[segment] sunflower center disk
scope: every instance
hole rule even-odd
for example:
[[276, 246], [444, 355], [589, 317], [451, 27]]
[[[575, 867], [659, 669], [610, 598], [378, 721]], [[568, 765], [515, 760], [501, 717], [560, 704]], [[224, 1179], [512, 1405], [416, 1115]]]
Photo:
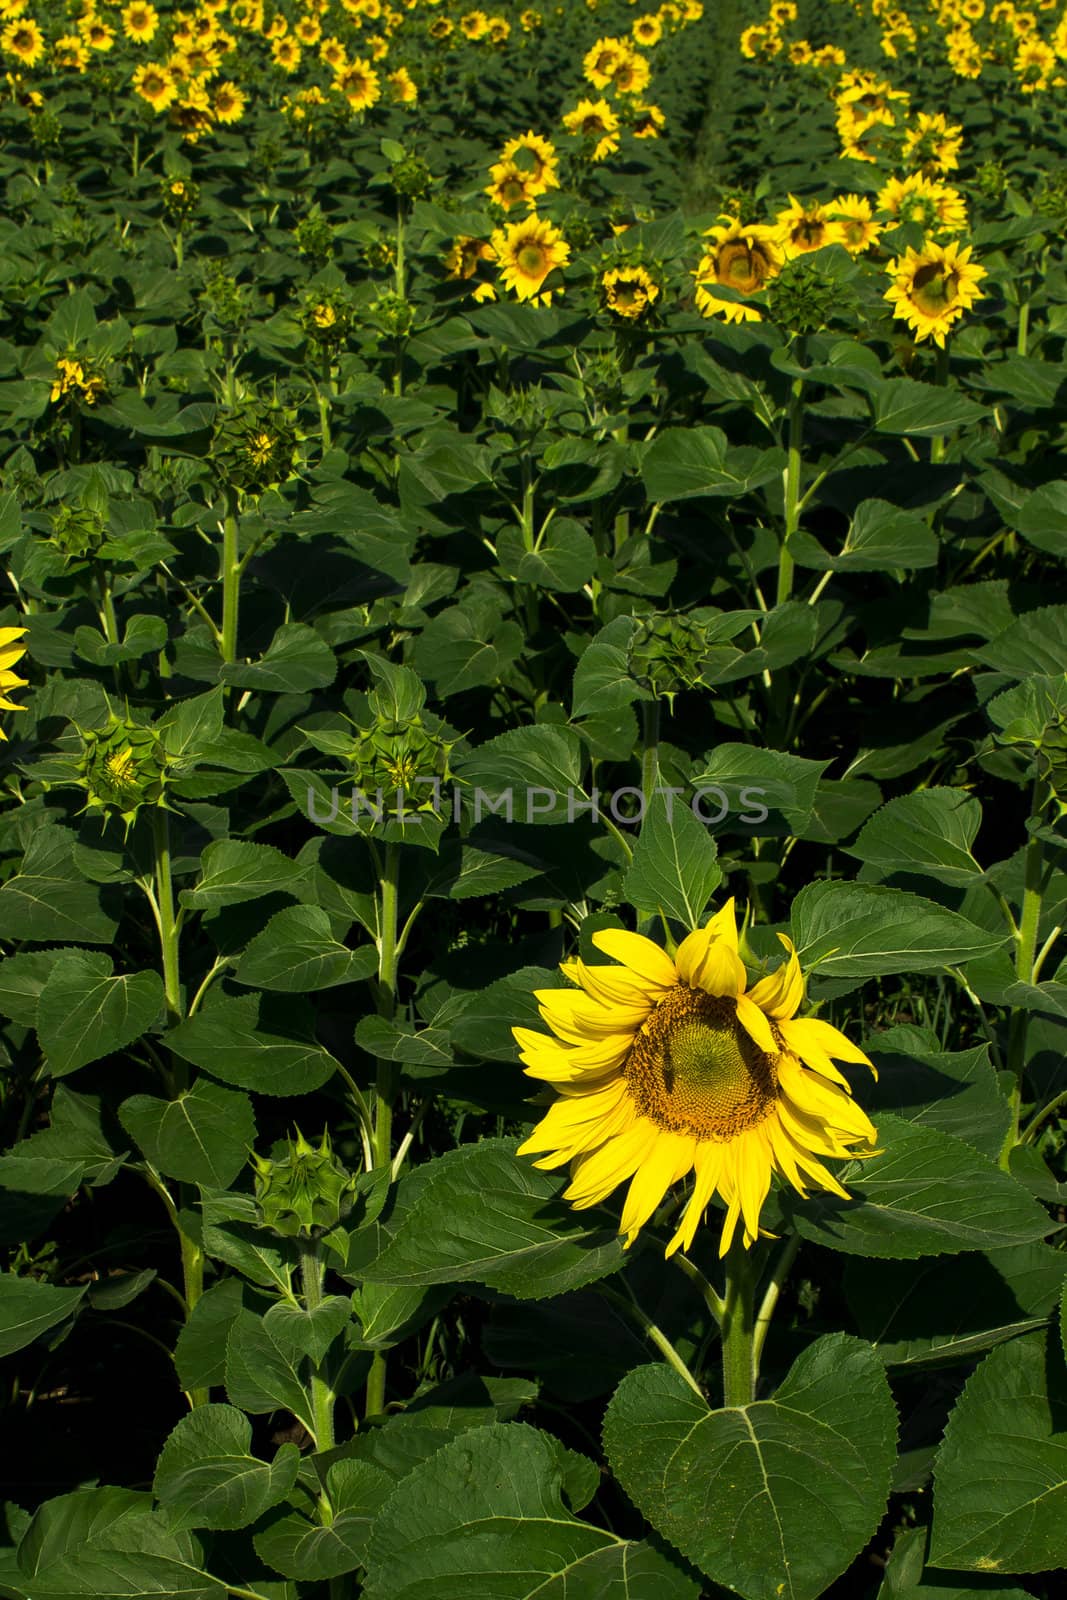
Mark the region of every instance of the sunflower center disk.
[[651, 1015], [635, 1039], [622, 1073], [638, 1110], [662, 1128], [708, 1140], [727, 1141], [761, 1122], [773, 1110], [778, 1094], [774, 1058], [763, 1053], [738, 1022], [735, 1003], [679, 984]]

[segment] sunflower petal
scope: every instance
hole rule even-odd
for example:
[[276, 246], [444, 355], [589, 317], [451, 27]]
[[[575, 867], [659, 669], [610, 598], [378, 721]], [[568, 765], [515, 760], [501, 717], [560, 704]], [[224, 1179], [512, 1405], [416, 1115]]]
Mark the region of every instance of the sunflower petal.
[[[830, 1063], [830, 1057], [851, 1063], [866, 1065], [877, 1079], [877, 1070], [866, 1054], [840, 1031], [828, 1023], [815, 1017], [785, 1021], [780, 1024], [782, 1034], [792, 1052], [818, 1071], [823, 1072]], [[838, 1077], [832, 1068], [827, 1076]]]
[[793, 1017], [804, 998], [804, 982], [795, 948], [790, 940], [784, 935], [778, 935], [788, 953], [787, 960], [773, 973], [757, 982], [749, 992], [751, 999], [769, 1016], [779, 1021]]
[[778, 1046], [764, 1012], [746, 994], [738, 994], [736, 1003], [738, 1020], [759, 1048], [767, 1054], [773, 1056], [778, 1053]]
[[644, 936], [621, 929], [604, 929], [593, 933], [592, 940], [595, 947], [644, 979], [656, 989], [672, 987], [679, 981], [675, 964], [662, 948]]
[[625, 1244], [628, 1248], [678, 1175], [679, 1166], [685, 1171], [691, 1166], [696, 1144], [695, 1138], [661, 1132], [650, 1154], [640, 1165], [632, 1178], [621, 1218], [619, 1232], [626, 1235]]

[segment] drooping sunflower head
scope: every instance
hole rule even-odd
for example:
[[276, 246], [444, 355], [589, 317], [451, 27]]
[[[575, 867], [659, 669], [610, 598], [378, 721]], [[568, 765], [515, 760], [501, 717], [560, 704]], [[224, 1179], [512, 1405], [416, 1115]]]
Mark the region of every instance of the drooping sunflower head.
[[444, 259], [444, 265], [449, 278], [466, 280], [474, 277], [481, 262], [493, 260], [493, 251], [488, 242], [475, 236], [457, 235]]
[[716, 314], [731, 322], [762, 320], [759, 310], [738, 300], [729, 300], [716, 294], [716, 285], [727, 287], [745, 299], [760, 293], [782, 268], [785, 256], [780, 230], [761, 224], [743, 224], [735, 217], [726, 217], [723, 222], [706, 231], [706, 236], [713, 241], [696, 269], [696, 304], [704, 316]]
[[574, 109], [564, 114], [562, 120], [569, 135], [584, 139], [590, 147], [590, 157], [595, 162], [602, 161], [619, 148], [619, 119], [606, 99], [595, 101], [583, 98]]
[[832, 1059], [871, 1065], [864, 1053], [828, 1022], [796, 1016], [804, 998], [804, 981], [793, 945], [781, 935], [788, 959], [749, 988], [732, 902], [684, 940], [673, 958], [649, 939], [617, 929], [594, 933], [593, 943], [617, 965], [589, 965], [574, 959], [561, 967], [573, 987], [537, 991], [541, 1014], [555, 1038], [522, 1027], [513, 1030], [527, 1073], [552, 1085], [560, 1096], [518, 1151], [548, 1170], [570, 1164], [571, 1181], [564, 1195], [577, 1209], [596, 1205], [629, 1179], [620, 1227], [629, 1247], [673, 1184], [693, 1173], [693, 1187], [667, 1252], [688, 1247], [715, 1192], [727, 1205], [719, 1252], [726, 1253], [740, 1224], [746, 1247], [758, 1238], [760, 1213], [775, 1173], [803, 1196], [810, 1187], [848, 1196], [823, 1160], [871, 1154], [877, 1134]]
[[520, 300], [531, 300], [541, 304], [547, 304], [553, 291], [544, 289], [544, 283], [551, 272], [566, 265], [570, 258], [570, 247], [560, 231], [547, 221], [531, 217], [507, 228], [494, 231], [491, 241], [505, 287], [514, 292]]
[[931, 336], [940, 347], [944, 346], [945, 336], [962, 316], [984, 294], [979, 286], [987, 271], [971, 259], [971, 247], [954, 240], [944, 245], [929, 239], [920, 251], [908, 248], [905, 255], [890, 262], [886, 270], [894, 281], [883, 297], [892, 305], [894, 317], [906, 322], [918, 342]]
[[890, 178], [877, 195], [877, 208], [893, 222], [915, 222], [928, 231], [951, 234], [961, 232], [967, 225], [966, 203], [961, 193], [952, 186], [929, 179], [919, 173], [914, 173], [903, 179]]
[[501, 153], [501, 163], [511, 162], [526, 175], [530, 194], [544, 193], [547, 188], [560, 186], [557, 172], [558, 158], [556, 148], [549, 140], [529, 130], [526, 134], [513, 138], [506, 143]]

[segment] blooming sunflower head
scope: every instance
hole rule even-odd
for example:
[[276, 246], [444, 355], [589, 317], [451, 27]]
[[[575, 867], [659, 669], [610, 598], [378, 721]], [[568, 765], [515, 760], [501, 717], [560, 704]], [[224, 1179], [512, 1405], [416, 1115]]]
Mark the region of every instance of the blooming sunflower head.
[[566, 265], [570, 258], [570, 247], [559, 230], [546, 220], [532, 216], [523, 221], [493, 233], [491, 241], [504, 285], [521, 300], [532, 300], [536, 303], [547, 304], [553, 291], [544, 289], [545, 281], [553, 271]]
[[877, 243], [881, 232], [881, 225], [874, 221], [871, 203], [866, 196], [849, 193], [837, 195], [827, 208], [828, 215], [836, 222], [840, 229], [839, 240], [852, 255], [860, 255]]
[[551, 187], [559, 187], [559, 182], [557, 170], [558, 158], [556, 147], [547, 139], [530, 130], [526, 134], [513, 138], [506, 143], [501, 153], [501, 163], [511, 162], [525, 175], [529, 194], [541, 194]]
[[530, 172], [520, 167], [514, 161], [506, 160], [494, 164], [490, 169], [490, 182], [483, 192], [497, 205], [507, 212], [518, 205], [532, 211], [535, 206], [537, 193], [543, 192], [534, 182]]
[[605, 89], [613, 80], [616, 70], [629, 53], [629, 44], [625, 39], [604, 37], [598, 40], [587, 52], [583, 60], [583, 75], [597, 89]]
[[[706, 231], [706, 236], [712, 241], [696, 270], [696, 303], [704, 316], [720, 315], [730, 322], [762, 320], [758, 308], [742, 303], [748, 297], [760, 293], [780, 271], [785, 258], [780, 230], [761, 224], [744, 225], [736, 218], [726, 217], [723, 222]], [[742, 300], [729, 300], [716, 293], [716, 287], [721, 285], [734, 291]]]
[[931, 337], [943, 348], [946, 334], [983, 293], [978, 286], [986, 274], [985, 269], [971, 260], [971, 246], [961, 246], [956, 239], [944, 245], [930, 239], [919, 252], [909, 247], [904, 255], [890, 262], [886, 269], [893, 281], [884, 298], [892, 305], [894, 317], [906, 322], [918, 342]]
[[615, 315], [629, 322], [635, 322], [645, 316], [660, 295], [660, 286], [645, 267], [638, 265], [629, 265], [610, 269], [603, 273], [600, 281], [601, 293], [605, 307]]
[[787, 260], [820, 249], [826, 245], [841, 242], [841, 225], [833, 219], [830, 208], [816, 201], [802, 202], [790, 194], [789, 206], [777, 214], [784, 252]]
[[571, 1182], [563, 1195], [578, 1209], [598, 1204], [628, 1179], [620, 1229], [630, 1245], [674, 1183], [693, 1173], [694, 1183], [667, 1252], [689, 1247], [711, 1198], [718, 1192], [726, 1206], [719, 1253], [728, 1251], [739, 1224], [746, 1247], [758, 1238], [760, 1213], [775, 1173], [803, 1196], [810, 1187], [848, 1196], [824, 1161], [872, 1154], [876, 1132], [833, 1060], [871, 1065], [863, 1051], [825, 1021], [796, 1016], [804, 998], [804, 981], [793, 944], [781, 935], [788, 956], [775, 972], [749, 987], [731, 901], [704, 926], [688, 935], [672, 958], [648, 938], [616, 929], [595, 933], [592, 942], [617, 965], [563, 964], [571, 988], [537, 991], [541, 1014], [555, 1038], [523, 1027], [513, 1029], [527, 1073], [556, 1087], [559, 1097], [519, 1149], [544, 1169], [570, 1165]]
[[590, 146], [591, 159], [595, 162], [602, 161], [619, 148], [619, 119], [605, 98], [597, 101], [582, 99], [574, 109], [564, 114], [562, 122], [570, 136], [584, 139]]

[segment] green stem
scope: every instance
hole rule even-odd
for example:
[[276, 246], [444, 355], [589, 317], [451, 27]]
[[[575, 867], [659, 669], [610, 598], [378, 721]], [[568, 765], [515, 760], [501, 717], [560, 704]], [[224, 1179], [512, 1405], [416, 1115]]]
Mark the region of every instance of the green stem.
[[[391, 1018], [395, 1012], [398, 912], [399, 846], [394, 842], [386, 844], [385, 862], [380, 881], [378, 936], [378, 1008], [381, 1015]], [[372, 1145], [375, 1169], [391, 1165], [393, 1104], [396, 1089], [394, 1063], [379, 1059], [376, 1075]], [[387, 1362], [385, 1352], [375, 1351], [366, 1386], [366, 1412], [368, 1416], [382, 1414], [385, 1404]]]
[[705, 1396], [699, 1384], [687, 1365], [667, 1336], [652, 1320], [632, 1296], [622, 1294], [601, 1283], [596, 1286], [601, 1295], [620, 1307], [637, 1325], [675, 1371], [701, 1400], [705, 1402]]
[[238, 629], [241, 565], [239, 551], [238, 491], [232, 486], [227, 486], [225, 493], [226, 507], [223, 528], [223, 542], [220, 563], [220, 575], [223, 587], [223, 609], [220, 651], [224, 662], [236, 661]]
[[332, 362], [328, 347], [324, 352], [324, 368], [322, 382], [318, 396], [322, 450], [324, 455], [330, 450], [332, 442], [330, 415], [330, 405], [332, 394]]
[[[1044, 871], [1044, 843], [1036, 829], [1030, 834], [1025, 853], [1023, 899], [1016, 946], [1015, 973], [1019, 982], [1033, 983], [1039, 924], [1042, 907]], [[1028, 1026], [1030, 1012], [1020, 1005], [1012, 1010], [1009, 1027], [1007, 1066], [1012, 1078], [1009, 1099], [1012, 1115], [1000, 1154], [999, 1164], [1003, 1170], [1009, 1170], [1011, 1150], [1018, 1144]], [[1035, 777], [1031, 802], [1031, 821], [1040, 825], [1044, 811], [1043, 792], [1040, 777]]]
[[724, 1402], [725, 1407], [741, 1407], [750, 1404], [754, 1398], [754, 1375], [753, 1268], [749, 1253], [740, 1238], [735, 1237], [726, 1258], [726, 1301], [722, 1333], [722, 1351]]
[[97, 575], [97, 580], [102, 628], [107, 642], [111, 644], [119, 644], [119, 632], [109, 576], [106, 570], [100, 569]]
[[[798, 375], [792, 381], [788, 413], [787, 462], [784, 477], [784, 528], [779, 557], [777, 592], [777, 603], [780, 604], [791, 597], [794, 578], [794, 562], [790, 545], [800, 523], [803, 432], [803, 377]], [[803, 341], [798, 339], [796, 353], [798, 364], [803, 361]]]
[[[949, 353], [947, 345], [938, 348], [936, 358], [934, 380], [936, 384], [942, 387], [947, 385], [949, 373]], [[946, 435], [936, 435], [931, 438], [930, 457], [931, 463], [939, 463], [944, 460], [946, 445]]]
[[[334, 1423], [335, 1397], [329, 1381], [316, 1364], [312, 1369], [311, 1382], [312, 1415], [317, 1452], [323, 1452], [332, 1449], [336, 1443]], [[301, 1278], [305, 1308], [310, 1314], [322, 1303], [323, 1295], [324, 1265], [317, 1241], [302, 1238], [300, 1245]], [[328, 1514], [332, 1521], [332, 1509]]]
[[[614, 551], [617, 556], [630, 536], [630, 513], [624, 510], [617, 513], [614, 522], [613, 531]], [[629, 439], [629, 428], [628, 423], [623, 423], [613, 431], [613, 438], [619, 445], [627, 446]]]
[[753, 1380], [757, 1379], [763, 1349], [783, 1285], [791, 1270], [801, 1243], [799, 1233], [788, 1238], [779, 1254], [763, 1296], [754, 1324], [752, 1351]]
[[1028, 297], [1020, 302], [1018, 312], [1017, 339], [1017, 353], [1022, 356], [1027, 355], [1030, 310], [1030, 301]]
[[642, 739], [642, 763], [641, 786], [646, 814], [658, 784], [659, 773], [658, 754], [660, 731], [660, 704], [656, 698], [641, 703]]
[[178, 928], [175, 912], [171, 864], [170, 833], [168, 811], [158, 805], [153, 811], [153, 823], [155, 854], [155, 890], [158, 915], [165, 999], [169, 1022], [173, 1025], [182, 1019], [182, 1007], [179, 961]]

